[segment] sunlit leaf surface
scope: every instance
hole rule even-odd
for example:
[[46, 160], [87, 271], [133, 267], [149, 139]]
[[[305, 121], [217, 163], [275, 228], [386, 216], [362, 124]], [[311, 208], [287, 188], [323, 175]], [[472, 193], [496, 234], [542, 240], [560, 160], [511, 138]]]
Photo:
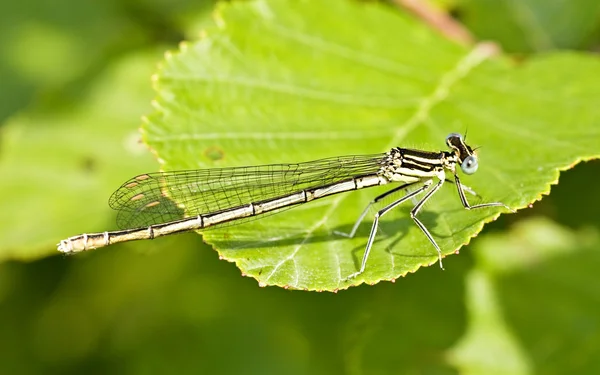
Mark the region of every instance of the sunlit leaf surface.
[[[599, 61], [575, 54], [555, 54], [538, 57], [519, 66], [494, 53], [493, 47], [484, 43], [466, 49], [447, 41], [409, 17], [385, 7], [339, 0], [328, 2], [326, 9], [308, 1], [256, 1], [222, 6], [215, 16], [216, 23], [199, 41], [183, 45], [178, 52], [168, 55], [156, 79], [158, 94], [156, 110], [143, 129], [146, 141], [156, 152], [167, 170], [305, 161], [330, 156], [383, 152], [394, 146], [441, 150], [447, 133], [468, 131], [468, 142], [481, 147], [479, 172], [462, 180], [482, 197], [470, 197], [474, 201], [501, 201], [514, 208], [522, 208], [549, 191], [550, 184], [557, 182], [559, 170], [598, 154], [600, 130], [593, 124], [598, 118], [598, 85], [587, 78], [600, 73]], [[335, 290], [359, 283], [392, 280], [437, 261], [435, 250], [408, 216], [409, 204], [385, 217], [364, 274], [348, 282], [344, 279], [358, 269], [373, 215], [369, 215], [353, 240], [334, 235], [334, 231], [348, 231], [367, 203], [382, 190], [371, 189], [332, 197], [247, 224], [206, 232], [205, 237], [225, 259], [235, 261], [242, 272], [256, 278], [262, 284], [314, 290]], [[503, 211], [492, 208], [469, 212], [462, 208], [454, 187], [448, 185], [427, 204], [421, 217], [446, 255], [453, 253]]]

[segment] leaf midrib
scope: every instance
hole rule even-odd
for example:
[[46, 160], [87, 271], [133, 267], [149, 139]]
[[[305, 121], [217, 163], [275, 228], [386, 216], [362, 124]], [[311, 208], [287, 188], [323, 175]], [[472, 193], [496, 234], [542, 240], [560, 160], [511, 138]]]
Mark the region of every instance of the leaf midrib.
[[[446, 98], [452, 86], [456, 84], [490, 56], [487, 45], [477, 45], [460, 59], [454, 67], [446, 73], [442, 74], [437, 84], [431, 94], [421, 100], [415, 112], [406, 122], [399, 126], [391, 140], [385, 148], [386, 151], [400, 144], [405, 139], [407, 135], [426, 119], [429, 115], [434, 107]], [[310, 227], [302, 240], [289, 255], [276, 264], [270, 274], [266, 277], [265, 282], [268, 283], [282, 265], [288, 261], [293, 259], [306, 242], [310, 239], [315, 231], [323, 226], [331, 214], [341, 203], [348, 195], [339, 195], [332, 200], [329, 208], [318, 221]], [[298, 289], [298, 269], [294, 262], [295, 284], [288, 285]], [[337, 268], [339, 277], [337, 283], [338, 287], [344, 279], [341, 276], [341, 268], [338, 260]], [[421, 266], [418, 264], [415, 270]]]

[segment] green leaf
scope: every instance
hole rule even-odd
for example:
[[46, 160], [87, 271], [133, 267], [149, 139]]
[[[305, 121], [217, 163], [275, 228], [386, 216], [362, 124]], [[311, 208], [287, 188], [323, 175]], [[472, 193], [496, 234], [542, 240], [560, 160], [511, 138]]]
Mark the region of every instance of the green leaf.
[[493, 40], [498, 42], [509, 52], [520, 52], [541, 51], [553, 49], [592, 49], [597, 43], [598, 21], [600, 14], [600, 2], [593, 0], [529, 0], [507, 1], [471, 0], [462, 0], [460, 11], [464, 24], [481, 40]]
[[130, 55], [107, 68], [80, 102], [61, 109], [31, 111], [10, 120], [2, 129], [0, 166], [2, 207], [0, 211], [0, 259], [33, 259], [47, 255], [57, 255], [56, 244], [62, 238], [76, 233], [114, 228], [114, 213], [107, 205], [108, 194], [130, 176], [156, 168], [144, 145], [140, 144], [137, 128], [141, 114], [148, 110], [152, 94], [148, 80], [152, 67], [160, 54], [155, 51]]
[[600, 345], [600, 292], [597, 286], [597, 265], [600, 260], [598, 231], [594, 229], [571, 230], [542, 217], [535, 217], [520, 222], [509, 231], [487, 236], [478, 241], [474, 251], [477, 258], [477, 268], [470, 272], [467, 282], [467, 306], [469, 314], [469, 326], [464, 336], [450, 354], [450, 360], [466, 374], [529, 374], [597, 373], [600, 369], [597, 349]]
[[[199, 41], [183, 45], [179, 52], [168, 55], [156, 79], [158, 95], [155, 111], [143, 128], [145, 141], [154, 149], [167, 170], [307, 161], [329, 156], [383, 152], [394, 146], [441, 150], [447, 133], [468, 131], [468, 143], [481, 146], [479, 173], [461, 179], [481, 196], [483, 202], [501, 201], [514, 208], [522, 208], [549, 192], [550, 185], [557, 182], [559, 171], [583, 160], [598, 156], [600, 141], [598, 100], [600, 92], [591, 78], [600, 75], [600, 61], [574, 53], [545, 55], [519, 65], [495, 54], [491, 45], [481, 44], [468, 49], [451, 43], [408, 16], [380, 5], [338, 0], [328, 2], [326, 8], [314, 1], [265, 0], [221, 5], [215, 16], [216, 26], [207, 30]], [[312, 290], [336, 290], [364, 282], [392, 280], [437, 261], [437, 253], [408, 215], [409, 203], [384, 218], [364, 274], [347, 282], [345, 278], [359, 268], [371, 221], [370, 214], [352, 240], [334, 235], [334, 231], [348, 231], [369, 201], [384, 190], [370, 189], [325, 199], [250, 223], [204, 233], [205, 240], [216, 248], [222, 258], [235, 262], [244, 274], [255, 277], [261, 284]], [[420, 216], [446, 255], [452, 254], [479, 232], [484, 223], [499, 217], [502, 209], [463, 210], [454, 187], [448, 184], [428, 204]]]
[[460, 369], [460, 374], [520, 375], [532, 373], [529, 358], [508, 325], [503, 319], [501, 301], [499, 301], [493, 279], [487, 274], [479, 270], [470, 270], [466, 278], [466, 302], [469, 313], [468, 328], [464, 336], [449, 353], [449, 361]]
[[37, 106], [44, 100], [52, 99], [55, 103], [61, 100], [75, 100], [79, 97], [73, 93], [76, 86], [84, 86], [89, 78], [104, 65], [109, 58], [124, 47], [137, 46], [150, 40], [141, 31], [135, 20], [120, 7], [115, 6], [112, 1], [87, 3], [71, 0], [58, 0], [51, 3], [11, 2], [3, 2], [0, 8], [0, 43], [3, 47], [0, 51], [0, 80], [3, 94], [0, 103], [0, 121], [4, 121], [15, 112], [25, 107], [34, 100]]

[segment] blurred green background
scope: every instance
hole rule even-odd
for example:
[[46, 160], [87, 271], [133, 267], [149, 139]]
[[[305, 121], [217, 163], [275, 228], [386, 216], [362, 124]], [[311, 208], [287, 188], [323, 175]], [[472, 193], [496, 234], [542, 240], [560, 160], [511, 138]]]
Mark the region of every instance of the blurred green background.
[[[242, 277], [234, 265], [222, 261], [195, 233], [142, 243], [134, 243], [72, 257], [55, 256], [51, 241], [81, 231], [81, 222], [70, 217], [73, 212], [86, 217], [85, 228], [113, 228], [114, 217], [107, 221], [105, 197], [127, 177], [159, 167], [139, 140], [140, 116], [150, 113], [153, 94], [150, 78], [166, 50], [175, 50], [181, 40], [194, 40], [209, 20], [212, 1], [174, 0], [40, 1], [4, 3], [0, 7], [0, 261], [0, 373], [186, 373], [303, 374], [307, 373], [520, 374], [600, 373], [600, 294], [596, 268], [599, 264], [600, 199], [596, 187], [600, 174], [600, 162], [585, 162], [561, 174], [559, 186], [532, 208], [493, 222], [458, 255], [445, 259], [446, 273], [433, 266], [393, 283], [356, 287], [338, 294], [293, 292], [275, 288], [259, 288], [254, 280]], [[521, 60], [532, 54], [559, 49], [577, 49], [594, 53], [600, 45], [600, 4], [594, 0], [558, 1], [458, 0], [434, 2], [465, 24], [477, 39], [492, 39]], [[59, 211], [65, 220], [54, 220]]]

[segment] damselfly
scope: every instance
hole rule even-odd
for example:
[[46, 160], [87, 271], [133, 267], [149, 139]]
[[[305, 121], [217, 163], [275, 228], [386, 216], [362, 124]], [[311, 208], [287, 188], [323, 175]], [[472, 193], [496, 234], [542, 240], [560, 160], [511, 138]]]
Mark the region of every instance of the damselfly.
[[453, 175], [460, 200], [465, 209], [473, 209], [498, 206], [514, 211], [504, 204], [497, 202], [470, 206], [464, 192], [473, 192], [461, 183], [456, 170], [457, 163], [465, 174], [474, 174], [478, 168], [478, 159], [472, 148], [467, 145], [460, 134], [452, 133], [445, 139], [450, 151], [430, 152], [412, 149], [394, 148], [383, 154], [337, 157], [301, 163], [152, 173], [139, 175], [125, 182], [109, 199], [109, 206], [118, 211], [117, 223], [124, 230], [78, 235], [61, 241], [58, 245], [58, 250], [65, 253], [73, 253], [106, 246], [121, 242], [154, 238], [180, 232], [216, 227], [231, 222], [244, 222], [269, 213], [273, 213], [314, 200], [339, 193], [392, 183], [401, 183], [389, 191], [376, 197], [361, 214], [347, 237], [353, 237], [371, 205], [392, 194], [405, 189], [407, 194], [384, 207], [375, 213], [359, 271], [349, 276], [354, 277], [364, 271], [377, 231], [380, 218], [401, 203], [422, 195], [410, 212], [411, 217], [437, 251], [439, 263], [442, 268], [442, 251], [429, 231], [417, 217], [422, 207], [442, 186], [445, 181], [447, 171]]

